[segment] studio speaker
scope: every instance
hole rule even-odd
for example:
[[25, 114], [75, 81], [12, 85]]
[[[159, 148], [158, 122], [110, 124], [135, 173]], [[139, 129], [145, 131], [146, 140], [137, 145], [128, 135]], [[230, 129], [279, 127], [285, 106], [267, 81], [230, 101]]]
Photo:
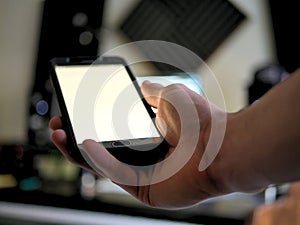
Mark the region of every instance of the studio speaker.
[[28, 127], [28, 141], [30, 145], [45, 146], [51, 144], [50, 135], [50, 131], [48, 127], [48, 123], [51, 115], [51, 110], [53, 113], [53, 95], [51, 86], [49, 80], [48, 61], [54, 57], [75, 56], [96, 56], [100, 47], [98, 38], [102, 22], [104, 0], [45, 0], [44, 3], [38, 50], [35, 69], [35, 78], [32, 87], [32, 91], [30, 97], [30, 103]]

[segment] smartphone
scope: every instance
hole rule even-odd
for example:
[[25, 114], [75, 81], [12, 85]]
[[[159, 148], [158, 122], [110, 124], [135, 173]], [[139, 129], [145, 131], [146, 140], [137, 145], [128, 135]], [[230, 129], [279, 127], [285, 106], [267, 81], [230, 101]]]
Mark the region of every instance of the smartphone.
[[119, 160], [130, 165], [141, 166], [150, 165], [154, 164], [164, 157], [169, 148], [167, 143], [154, 122], [155, 114], [148, 103], [144, 99], [139, 86], [129, 67], [123, 59], [119, 57], [65, 57], [50, 59], [50, 75], [51, 81], [58, 104], [64, 129], [67, 134], [67, 148], [71, 157], [79, 163], [84, 163], [85, 161], [80, 149], [84, 140], [88, 139], [92, 139], [100, 143], [115, 157]]

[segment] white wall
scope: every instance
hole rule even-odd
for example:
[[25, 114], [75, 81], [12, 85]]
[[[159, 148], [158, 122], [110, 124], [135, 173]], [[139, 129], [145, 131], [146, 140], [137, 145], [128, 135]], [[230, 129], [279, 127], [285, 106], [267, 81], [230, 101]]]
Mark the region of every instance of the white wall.
[[[26, 140], [26, 116], [28, 109], [28, 102], [27, 98], [34, 72], [34, 65], [39, 33], [39, 27], [41, 11], [41, 4], [42, 0], [0, 0], [0, 114], [0, 142], [21, 142]], [[230, 111], [235, 111], [246, 105], [247, 99], [246, 89], [255, 69], [265, 64], [274, 60], [272, 40], [270, 33], [270, 29], [265, 4], [265, 0], [231, 0], [232, 3], [238, 6], [244, 11], [248, 18], [246, 22], [242, 24], [210, 58], [207, 62], [216, 76], [224, 94], [227, 109]], [[111, 30], [126, 14], [128, 10], [136, 4], [138, 0], [107, 0], [105, 25], [107, 29], [103, 32], [104, 36], [102, 50], [107, 50], [117, 45], [123, 41], [115, 32]], [[203, 72], [205, 92], [214, 103], [221, 105], [219, 97], [215, 93], [211, 85], [212, 81], [211, 77]]]
[[[232, 3], [240, 8], [247, 15], [247, 20], [239, 26], [225, 42], [212, 56], [207, 62], [220, 84], [225, 100], [227, 111], [236, 111], [247, 105], [248, 99], [247, 88], [253, 77], [255, 70], [271, 62], [276, 61], [271, 23], [268, 12], [268, 7], [265, 0], [231, 0]], [[222, 106], [221, 99], [215, 94], [215, 90], [210, 88], [213, 81], [212, 78], [204, 75], [204, 82], [205, 92], [209, 95], [210, 99], [218, 105]]]
[[23, 142], [26, 137], [26, 115], [28, 111], [28, 102], [27, 98], [30, 86], [33, 76], [33, 64], [35, 61], [36, 50], [37, 50], [39, 24], [41, 0], [0, 0], [0, 143], [5, 142]]

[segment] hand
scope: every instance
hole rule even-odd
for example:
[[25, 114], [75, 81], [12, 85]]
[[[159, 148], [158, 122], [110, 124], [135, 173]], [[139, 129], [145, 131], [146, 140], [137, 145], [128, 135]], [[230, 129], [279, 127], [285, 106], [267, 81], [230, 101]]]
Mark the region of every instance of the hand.
[[[142, 86], [142, 91], [148, 103], [157, 109], [157, 115], [156, 122], [170, 146], [166, 159], [176, 153], [174, 164], [175, 165], [182, 160], [181, 156], [190, 155], [179, 170], [172, 171], [173, 174], [158, 182], [143, 183], [142, 180], [152, 181], [155, 174], [164, 178], [164, 172], [173, 167], [163, 162], [161, 166], [154, 167], [154, 171], [138, 171], [114, 158], [103, 146], [91, 140], [86, 140], [83, 144], [84, 151], [88, 155], [92, 162], [92, 166], [79, 165], [100, 175], [108, 177], [138, 199], [146, 204], [157, 207], [171, 208], [189, 206], [205, 199], [224, 193], [219, 191], [216, 183], [209, 174], [208, 170], [200, 171], [198, 169], [201, 158], [209, 139], [211, 126], [211, 109], [218, 110], [203, 98], [183, 85], [175, 84], [165, 87], [155, 83], [144, 82]], [[61, 122], [59, 117], [53, 117], [50, 122], [50, 126], [54, 131], [52, 137], [54, 143], [66, 158], [78, 165], [67, 153], [65, 146], [67, 141], [66, 135], [62, 128]], [[134, 180], [134, 184], [123, 182], [124, 178], [130, 181]], [[198, 127], [199, 129], [195, 131], [191, 127]], [[196, 114], [190, 114], [192, 110]]]
[[283, 224], [296, 225], [300, 225], [300, 215], [299, 211], [300, 203], [300, 182], [295, 182], [290, 187], [287, 195], [280, 198], [272, 204], [268, 205], [264, 205], [257, 207], [254, 211], [252, 221], [248, 224], [255, 225], [279, 225]]

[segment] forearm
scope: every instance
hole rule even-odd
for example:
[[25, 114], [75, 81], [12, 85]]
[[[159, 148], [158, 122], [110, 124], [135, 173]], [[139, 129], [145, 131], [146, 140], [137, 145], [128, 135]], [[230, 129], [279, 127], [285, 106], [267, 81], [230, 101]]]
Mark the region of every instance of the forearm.
[[298, 70], [286, 81], [277, 86], [261, 99], [257, 104], [250, 107], [248, 111], [245, 115], [250, 128], [251, 128], [252, 140], [255, 144], [256, 148], [254, 151], [257, 161], [253, 164], [273, 183], [283, 182], [300, 179], [300, 96], [300, 70]]
[[300, 78], [300, 71], [296, 71], [289, 79], [276, 86], [264, 96], [256, 103], [240, 112], [229, 115], [228, 126], [223, 145], [213, 168], [212, 173], [224, 188], [230, 191], [250, 191], [265, 187], [267, 184], [285, 182], [300, 179]]

